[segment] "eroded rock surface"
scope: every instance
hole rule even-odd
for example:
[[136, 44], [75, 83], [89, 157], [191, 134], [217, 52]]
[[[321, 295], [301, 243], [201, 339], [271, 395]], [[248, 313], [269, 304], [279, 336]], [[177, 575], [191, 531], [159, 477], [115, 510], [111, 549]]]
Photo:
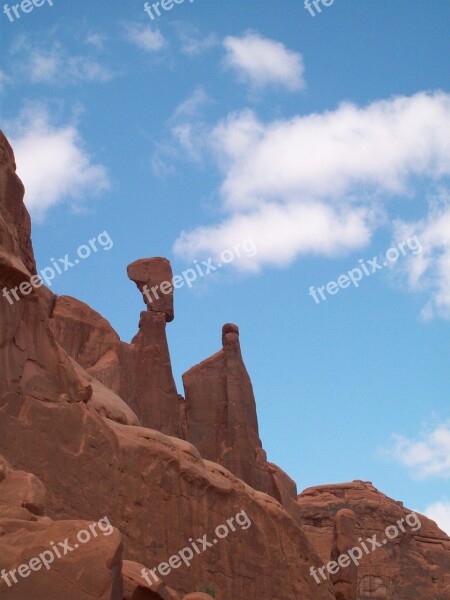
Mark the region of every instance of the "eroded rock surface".
[[173, 273], [170, 263], [167, 259], [159, 257], [140, 259], [134, 262], [127, 267], [128, 277], [135, 282], [143, 297], [149, 311], [159, 312], [165, 314], [167, 322], [174, 320], [174, 307], [173, 284], [172, 285]]
[[[162, 600], [206, 600], [212, 596], [196, 590], [211, 590], [216, 600], [336, 600], [337, 583], [327, 579], [319, 587], [310, 575], [310, 567], [324, 562], [348, 543], [348, 529], [337, 514], [344, 508], [355, 513], [355, 534], [378, 532], [388, 518], [404, 515], [405, 509], [362, 483], [304, 491], [297, 504], [295, 483], [277, 467], [267, 462], [259, 437], [255, 403], [251, 383], [242, 360], [237, 326], [224, 326], [222, 350], [185, 374], [188, 416], [174, 384], [165, 327], [173, 314], [173, 300], [168, 293], [163, 304], [151, 303], [141, 315], [138, 333], [129, 345], [121, 341], [109, 323], [88, 306], [70, 297], [56, 298], [47, 288], [39, 287], [12, 304], [0, 296], [0, 570], [10, 571], [31, 560], [55, 541], [73, 540], [79, 531], [106, 516], [114, 528], [108, 536], [99, 536], [56, 561], [50, 568], [31, 573], [12, 586], [0, 579], [0, 598], [8, 600], [91, 599], [112, 600], [158, 598]], [[384, 551], [383, 559], [372, 556], [360, 565], [358, 582], [361, 599], [448, 600], [448, 538], [424, 517], [421, 532], [407, 535]], [[23, 186], [16, 174], [13, 151], [0, 134], [0, 280], [9, 289], [35, 277], [29, 218], [23, 203]], [[154, 568], [205, 535], [211, 544], [194, 555], [190, 565], [174, 569], [154, 590], [140, 578], [140, 567]], [[140, 289], [167, 279], [170, 264], [145, 261], [132, 264], [129, 273]], [[229, 525], [238, 513], [245, 513], [252, 524], [246, 528]], [[219, 540], [216, 528], [229, 524], [228, 534]]]
[[131, 344], [120, 341], [119, 337], [108, 322], [95, 311], [86, 305], [71, 297], [64, 296], [57, 298], [50, 323], [55, 338], [71, 358], [82, 365], [86, 372], [125, 401], [141, 425], [151, 427], [170, 435], [183, 437], [183, 425], [179, 397], [174, 381], [166, 335], [166, 313], [150, 311], [141, 313], [138, 332]]
[[339, 564], [339, 558], [358, 545], [358, 540], [356, 534], [356, 515], [352, 510], [346, 509], [341, 509], [336, 514], [334, 524], [334, 531], [331, 556], [331, 560], [337, 563], [340, 567], [337, 573], [331, 573], [331, 579], [336, 596], [336, 600], [358, 600], [358, 568], [355, 562], [346, 561], [342, 563], [344, 567]]
[[123, 600], [179, 600], [179, 596], [174, 590], [167, 588], [162, 581], [149, 584], [143, 579], [141, 573], [144, 566], [135, 562], [124, 560], [122, 566], [123, 588]]
[[259, 436], [259, 431], [253, 387], [242, 357], [239, 338], [239, 328], [234, 324], [225, 324], [222, 331], [222, 350], [192, 368], [182, 376], [185, 390], [188, 439], [206, 459], [217, 462], [225, 467], [252, 487], [273, 496], [294, 513], [297, 511], [296, 501], [297, 491], [295, 483], [280, 469], [275, 465], [269, 464]]
[[[391, 499], [381, 493], [368, 482], [357, 481], [347, 484], [319, 486], [305, 490], [298, 498], [304, 530], [319, 553], [323, 564], [332, 560], [334, 531], [338, 532], [338, 548], [345, 548], [355, 535], [357, 545], [363, 548], [363, 555], [358, 570], [358, 590], [356, 598], [366, 600], [436, 600], [448, 600], [450, 596], [450, 538], [430, 520], [423, 515], [409, 516], [411, 527], [405, 520], [411, 513], [402, 504]], [[335, 580], [338, 591], [351, 590], [352, 573], [343, 569]], [[354, 535], [351, 530], [352, 526], [348, 519], [343, 519], [342, 509], [351, 510], [355, 516]], [[399, 536], [388, 540], [385, 530], [390, 526], [397, 526]], [[382, 547], [372, 550], [372, 544], [366, 540], [375, 535]], [[366, 553], [359, 539], [365, 542], [370, 552]], [[403, 518], [404, 533], [398, 524]], [[395, 530], [389, 530], [391, 536]]]
[[101, 535], [78, 547], [74, 546], [79, 531], [89, 531], [89, 522], [79, 520], [69, 521], [57, 521], [43, 520], [36, 522], [0, 519], [0, 553], [3, 567], [7, 573], [21, 565], [29, 565], [32, 559], [38, 559], [43, 552], [53, 550], [52, 541], [57, 544], [68, 539], [72, 551], [55, 558], [47, 567], [43, 563], [37, 571], [29, 569], [21, 571], [27, 576], [21, 577], [17, 572], [0, 582], [0, 599], [13, 600], [63, 598], [69, 600], [122, 600], [121, 563], [121, 534], [116, 530], [108, 537]]
[[[5, 510], [11, 518], [0, 519], [0, 555], [4, 569], [13, 569], [47, 547], [52, 540], [71, 538], [80, 529], [106, 515], [115, 528], [114, 533], [84, 545], [50, 568], [34, 573], [20, 582], [22, 592], [2, 585], [0, 597], [27, 600], [95, 598], [121, 600], [123, 593], [121, 532], [123, 539], [123, 558], [153, 568], [190, 543], [189, 539], [215, 535], [215, 529], [243, 510], [253, 522], [249, 530], [238, 529], [194, 558], [190, 567], [174, 570], [164, 583], [182, 597], [205, 582], [215, 590], [217, 600], [256, 598], [263, 600], [334, 600], [330, 584], [317, 592], [307, 573], [307, 565], [318, 557], [302, 530], [276, 500], [251, 488], [222, 466], [204, 460], [191, 444], [163, 432], [179, 431], [181, 422], [179, 400], [173, 381], [165, 336], [166, 313], [147, 311], [141, 315], [140, 331], [131, 345], [118, 341], [107, 323], [77, 301], [67, 298], [59, 303], [49, 291], [41, 287], [12, 306], [5, 298], [0, 305], [0, 454], [4, 455], [6, 469], [14, 468], [33, 475], [19, 475], [19, 481], [7, 472], [3, 489]], [[3, 285], [15, 285], [34, 274], [28, 226], [23, 229], [23, 187], [16, 175], [13, 154], [3, 137], [0, 142], [8, 149], [0, 169], [0, 212], [1, 274]], [[118, 410], [121, 404], [97, 387], [99, 406], [91, 402], [97, 388], [86, 372], [112, 391], [135, 411], [141, 424], [154, 423], [160, 431], [121, 422], [120, 415], [99, 410]], [[38, 478], [47, 491], [46, 516], [39, 516], [41, 487], [34, 478]], [[17, 503], [10, 498], [15, 487], [19, 488]]]

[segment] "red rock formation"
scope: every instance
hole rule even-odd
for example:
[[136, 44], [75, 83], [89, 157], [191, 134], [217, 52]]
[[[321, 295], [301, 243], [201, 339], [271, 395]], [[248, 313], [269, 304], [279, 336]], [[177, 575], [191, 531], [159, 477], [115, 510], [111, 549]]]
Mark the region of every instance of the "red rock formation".
[[336, 600], [357, 600], [358, 574], [358, 568], [354, 562], [340, 560], [344, 566], [339, 563], [339, 559], [350, 550], [359, 544], [356, 535], [356, 517], [353, 511], [346, 509], [341, 509], [336, 513], [334, 525], [334, 531], [331, 556], [331, 560], [338, 564], [339, 570], [335, 573], [331, 573], [331, 579], [336, 596]]
[[162, 312], [142, 312], [138, 332], [131, 344], [120, 341], [119, 337], [108, 322], [95, 311], [86, 305], [73, 298], [63, 296], [57, 298], [52, 314], [51, 327], [56, 339], [73, 360], [81, 364], [89, 374], [109, 389], [117, 396], [124, 399], [141, 425], [154, 428], [169, 435], [183, 437], [183, 424], [179, 397], [174, 381], [166, 335], [166, 314]]
[[[4, 600], [19, 600], [61, 598], [69, 600], [122, 600], [121, 563], [121, 534], [116, 530], [108, 537], [100, 536], [77, 548], [69, 544], [73, 551], [53, 560], [47, 570], [42, 563], [37, 571], [31, 570], [29, 566], [31, 559], [37, 559], [45, 551], [52, 550], [51, 541], [57, 543], [67, 539], [72, 542], [81, 530], [88, 531], [91, 523], [79, 520], [73, 521], [59, 521], [41, 520], [36, 522], [1, 519], [0, 554], [2, 561], [2, 567], [6, 572], [6, 578], [0, 586], [0, 597]], [[25, 578], [16, 573], [17, 584], [8, 574], [12, 569], [16, 569], [22, 565], [26, 565], [21, 572], [26, 573]]]
[[[215, 590], [217, 600], [256, 598], [263, 600], [334, 600], [330, 585], [323, 587], [318, 594], [308, 577], [307, 566], [318, 557], [300, 527], [275, 500], [252, 489], [221, 466], [203, 460], [193, 446], [184, 441], [147, 428], [117, 422], [132, 419], [118, 400], [125, 399], [130, 406], [149, 384], [153, 394], [165, 399], [162, 383], [168, 382], [164, 329], [160, 326], [159, 312], [150, 311], [142, 317], [138, 338], [129, 345], [116, 340], [102, 320], [101, 331], [110, 333], [104, 352], [93, 366], [87, 366], [97, 358], [96, 341], [102, 337], [91, 327], [97, 318], [68, 298], [64, 309], [44, 287], [12, 306], [6, 300], [0, 304], [0, 366], [2, 375], [0, 393], [0, 451], [12, 465], [37, 477], [47, 488], [47, 516], [38, 521], [40, 485], [28, 477], [29, 486], [7, 510], [7, 519], [0, 515], [0, 554], [5, 568], [16, 568], [18, 563], [41, 551], [51, 540], [72, 538], [77, 529], [105, 515], [123, 535], [124, 557], [152, 568], [189, 544], [190, 537], [214, 536], [214, 528], [244, 510], [254, 523], [248, 532], [238, 529], [194, 559], [190, 567], [172, 571], [167, 583], [180, 594], [187, 594], [205, 582]], [[95, 598], [119, 600], [122, 595], [120, 534], [116, 533], [85, 546], [68, 560], [24, 580], [24, 592], [15, 592], [16, 600], [60, 598]], [[23, 188], [14, 171], [12, 152], [3, 137], [0, 143], [9, 159], [0, 168], [0, 241], [2, 280], [6, 286], [32, 275], [29, 251], [31, 241], [25, 239], [15, 218], [23, 213]], [[161, 404], [155, 405], [163, 416], [162, 427], [169, 428], [181, 420]], [[111, 397], [93, 380], [95, 372], [103, 375], [102, 383], [117, 395]], [[18, 204], [12, 215], [6, 208], [5, 190]], [[9, 499], [14, 482], [8, 472], [3, 494]], [[49, 324], [52, 312], [62, 322]], [[0, 597], [8, 598], [9, 591], [2, 586]], [[86, 369], [75, 362], [79, 352]], [[54, 338], [54, 331], [65, 347], [64, 351]], [[77, 327], [77, 319], [81, 319], [80, 332], [70, 330]]]
[[66, 598], [70, 600], [86, 600], [94, 598], [100, 600], [122, 600], [120, 571], [122, 547], [120, 532], [109, 527], [104, 529], [109, 535], [91, 535], [89, 542], [76, 546], [77, 534], [83, 530], [89, 532], [90, 523], [78, 520], [55, 522], [45, 516], [45, 488], [35, 475], [12, 469], [4, 458], [0, 458], [0, 598], [7, 600], [22, 600], [52, 598]]
[[[358, 571], [358, 599], [371, 600], [436, 600], [448, 600], [450, 596], [450, 538], [431, 521], [422, 515], [417, 515], [421, 524], [419, 529], [415, 517], [410, 517], [411, 527], [403, 520], [412, 513], [405, 508], [401, 502], [396, 502], [377, 491], [371, 483], [357, 481], [346, 484], [321, 486], [305, 490], [298, 498], [303, 526], [314, 546], [318, 549], [323, 564], [327, 564], [332, 558], [333, 534], [335, 527], [343, 531], [342, 546], [348, 545], [352, 536], [350, 523], [344, 527], [342, 520], [336, 525], [336, 517], [342, 509], [350, 509], [356, 516], [355, 532], [356, 544], [362, 548], [363, 555]], [[398, 537], [388, 540], [385, 531], [388, 526], [396, 526], [399, 531]], [[372, 550], [372, 543], [366, 540], [375, 534], [382, 547]], [[364, 550], [360, 539], [366, 543], [369, 553]], [[401, 519], [403, 528], [404, 533], [398, 524]]]
[[45, 488], [39, 479], [32, 474], [12, 469], [8, 461], [0, 455], [0, 519], [29, 520], [36, 520], [36, 517], [45, 515], [45, 499], [46, 493]]
[[[318, 586], [310, 575], [310, 567], [330, 559], [335, 529], [335, 553], [348, 542], [349, 531], [340, 516], [335, 524], [335, 514], [347, 507], [356, 514], [356, 535], [379, 531], [388, 518], [405, 515], [405, 509], [361, 483], [305, 491], [294, 505], [295, 485], [280, 469], [266, 462], [259, 437], [254, 398], [251, 383], [241, 357], [237, 327], [225, 326], [222, 351], [185, 374], [189, 408], [189, 435], [204, 455], [180, 436], [187, 432], [172, 376], [165, 328], [174, 311], [169, 297], [142, 313], [138, 333], [130, 344], [122, 343], [110, 325], [92, 309], [70, 297], [57, 298], [42, 286], [13, 304], [0, 297], [0, 455], [0, 569], [17, 569], [57, 540], [73, 539], [79, 530], [106, 516], [115, 529], [59, 559], [55, 564], [21, 579], [15, 589], [0, 579], [0, 598], [8, 600], [91, 599], [111, 600], [156, 598], [162, 600], [207, 600], [210, 596], [197, 590], [213, 590], [216, 600], [336, 600], [336, 594], [329, 579]], [[421, 532], [407, 533], [360, 564], [358, 586], [360, 599], [449, 600], [449, 539], [424, 517]], [[28, 216], [23, 203], [23, 186], [16, 174], [12, 149], [0, 133], [0, 280], [8, 289], [32, 278], [35, 273]], [[139, 579], [139, 568], [153, 569], [206, 534], [211, 546], [193, 555], [190, 567], [175, 568], [155, 590]], [[135, 264], [129, 271], [139, 288], [167, 277], [168, 264], [159, 260]], [[237, 514], [245, 512], [252, 524], [248, 528], [237, 527]], [[220, 539], [215, 527], [227, 524], [228, 535]]]
[[144, 566], [131, 561], [124, 560], [122, 568], [123, 586], [123, 600], [179, 600], [179, 596], [174, 590], [167, 588], [162, 581], [150, 585], [143, 579], [141, 573]]
[[92, 367], [109, 351], [113, 349], [120, 340], [117, 334], [106, 319], [83, 302], [66, 296], [59, 296], [56, 300], [52, 312], [52, 319], [50, 323], [53, 334], [69, 355], [73, 358], [85, 369]]
[[222, 350], [189, 370], [183, 377], [186, 401], [186, 415], [189, 441], [196, 446], [202, 456], [224, 466], [255, 489], [265, 492], [278, 500], [289, 510], [296, 515], [297, 509], [296, 503], [297, 491], [295, 483], [277, 466], [267, 462], [267, 458], [260, 439], [255, 400], [251, 381], [242, 358], [239, 339], [239, 328], [233, 324], [225, 324], [222, 333]]
[[174, 317], [173, 286], [172, 282], [173, 276], [171, 265], [167, 259], [159, 257], [140, 259], [131, 264], [127, 268], [127, 272], [130, 279], [135, 282], [143, 297], [149, 311], [165, 313], [167, 322], [173, 321]]

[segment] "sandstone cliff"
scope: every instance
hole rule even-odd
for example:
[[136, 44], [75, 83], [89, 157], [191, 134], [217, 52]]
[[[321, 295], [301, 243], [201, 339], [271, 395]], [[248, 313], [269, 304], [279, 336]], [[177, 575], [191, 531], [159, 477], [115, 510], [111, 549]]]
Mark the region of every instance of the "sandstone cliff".
[[[448, 600], [450, 596], [450, 538], [431, 521], [422, 515], [409, 518], [411, 525], [405, 519], [413, 513], [401, 504], [387, 497], [374, 488], [370, 482], [355, 481], [347, 484], [319, 486], [305, 490], [298, 498], [303, 528], [319, 553], [321, 558], [319, 566], [333, 560], [350, 546], [362, 548], [362, 557], [356, 573], [353, 562], [349, 568], [343, 569], [334, 577], [335, 591], [346, 591], [336, 597], [344, 600], [392, 600], [396, 599], [407, 600]], [[385, 534], [388, 527], [396, 527], [399, 534], [391, 539]], [[395, 534], [395, 529], [390, 529], [389, 536]], [[374, 543], [366, 540], [375, 536]], [[363, 541], [369, 551], [363, 550]], [[355, 594], [355, 583], [357, 581], [357, 593]]]
[[[107, 599], [218, 600], [353, 600], [357, 588], [360, 599], [449, 600], [449, 539], [427, 519], [419, 533], [402, 537], [396, 544], [363, 562], [358, 569], [316, 584], [310, 573], [311, 566], [323, 564], [351, 543], [355, 535], [367, 535], [384, 527], [387, 520], [405, 514], [404, 508], [361, 483], [305, 491], [297, 500], [295, 483], [280, 469], [268, 462], [259, 437], [255, 402], [251, 382], [242, 358], [237, 326], [224, 325], [221, 351], [184, 374], [185, 400], [178, 393], [174, 381], [166, 335], [166, 324], [174, 319], [172, 290], [151, 301], [145, 291], [168, 281], [172, 277], [169, 261], [155, 257], [130, 264], [127, 274], [140, 290], [147, 309], [141, 313], [138, 332], [130, 344], [122, 342], [110, 324], [89, 306], [71, 297], [56, 297], [42, 285], [12, 304], [0, 296], [0, 570], [8, 573], [31, 560], [57, 540], [73, 539], [77, 532], [107, 517], [112, 530], [57, 560], [49, 567], [21, 577], [12, 585], [0, 578], [0, 598], [24, 600]], [[29, 216], [23, 203], [24, 187], [15, 172], [14, 154], [6, 139], [0, 133], [0, 287], [13, 288], [36, 277]], [[179, 565], [155, 583], [142, 578], [142, 567], [152, 569], [206, 534], [211, 541], [218, 525], [224, 525], [240, 512], [246, 514], [252, 525], [246, 529], [236, 527], [201, 553], [196, 553], [190, 565]]]
[[[73, 299], [58, 300], [42, 286], [12, 305], [3, 297], [0, 303], [0, 451], [13, 469], [32, 474], [46, 490], [46, 517], [30, 513], [0, 515], [1, 566], [7, 571], [18, 566], [17, 561], [28, 561], [46, 544], [74, 533], [79, 521], [95, 521], [106, 515], [117, 532], [101, 544], [85, 546], [87, 554], [74, 554], [48, 571], [42, 569], [11, 587], [1, 580], [0, 597], [21, 599], [94, 598], [149, 597], [167, 598], [168, 592], [150, 590], [138, 583], [133, 590], [133, 577], [128, 566], [124, 577], [118, 572], [123, 559], [153, 568], [184, 547], [189, 539], [213, 534], [215, 528], [240, 511], [245, 511], [253, 524], [249, 532], [236, 531], [192, 561], [192, 566], [172, 571], [167, 584], [182, 596], [201, 588], [213, 590], [219, 600], [240, 598], [330, 600], [334, 597], [330, 584], [318, 593], [308, 574], [308, 565], [318, 557], [302, 529], [277, 501], [255, 490], [221, 466], [203, 459], [195, 448], [186, 441], [165, 435], [165, 431], [182, 435], [179, 399], [172, 382], [163, 322], [158, 311], [148, 311], [141, 315], [140, 332], [131, 345], [120, 342], [104, 320]], [[2, 287], [11, 288], [35, 275], [29, 223], [23, 201], [24, 188], [16, 174], [13, 152], [5, 138], [0, 136], [0, 198], [0, 274]], [[146, 424], [162, 425], [160, 431], [140, 426]], [[148, 393], [143, 400], [139, 394], [147, 389]], [[21, 504], [19, 489], [16, 501]], [[200, 592], [191, 598], [204, 597]]]

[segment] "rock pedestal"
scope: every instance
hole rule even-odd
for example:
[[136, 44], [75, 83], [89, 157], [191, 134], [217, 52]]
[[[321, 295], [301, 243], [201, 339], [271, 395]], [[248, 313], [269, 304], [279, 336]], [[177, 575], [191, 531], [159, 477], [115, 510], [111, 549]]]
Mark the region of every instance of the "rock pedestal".
[[[405, 509], [362, 482], [305, 491], [295, 503], [295, 484], [279, 469], [266, 461], [259, 436], [252, 386], [241, 356], [237, 326], [224, 326], [222, 350], [185, 374], [188, 399], [189, 429], [183, 418], [184, 402], [178, 396], [173, 379], [165, 330], [166, 322], [173, 318], [173, 299], [168, 292], [162, 302], [148, 302], [132, 344], [122, 342], [107, 321], [84, 303], [69, 297], [57, 298], [43, 286], [12, 305], [0, 296], [0, 571], [17, 573], [53, 542], [76, 543], [78, 533], [106, 516], [113, 527], [107, 535], [99, 534], [52, 563], [51, 568], [27, 574], [13, 587], [0, 577], [0, 597], [5, 600], [47, 600], [53, 598], [72, 600], [114, 600], [154, 598], [162, 600], [207, 600], [199, 590], [213, 590], [217, 600], [299, 600], [336, 600], [332, 585], [328, 580], [318, 586], [309, 574], [311, 565], [326, 562], [352, 538], [341, 508], [354, 511], [361, 536], [370, 536], [406, 514]], [[358, 572], [358, 594], [365, 600], [425, 600], [450, 598], [449, 538], [423, 516], [420, 532], [408, 532], [365, 559]], [[28, 214], [23, 203], [24, 187], [16, 174], [13, 151], [0, 132], [0, 281], [9, 288], [29, 280], [35, 273]], [[140, 576], [141, 568], [169, 567], [171, 555], [204, 538], [217, 540], [200, 553], [192, 551], [191, 566], [177, 565], [163, 583], [147, 587]], [[146, 259], [130, 266], [129, 274], [146, 296], [145, 285], [155, 286], [170, 275], [167, 260]], [[237, 515], [244, 510], [252, 525], [245, 530], [238, 527]], [[228, 537], [217, 539], [225, 524], [230, 528]], [[190, 437], [197, 447], [178, 437]]]
[[[185, 434], [183, 410], [174, 380], [166, 334], [166, 323], [174, 318], [173, 295], [170, 291], [158, 302], [146, 306], [148, 310], [141, 313], [138, 332], [130, 344], [121, 341], [111, 325], [93, 309], [73, 298], [63, 296], [56, 299], [51, 321], [52, 329], [57, 340], [71, 358], [80, 363], [89, 374], [124, 400], [136, 415], [141, 425], [152, 428], [167, 434], [183, 438]], [[138, 260], [128, 267], [129, 276], [143, 292], [143, 297], [146, 301], [145, 285], [161, 286], [173, 276], [170, 264], [166, 259], [153, 258]]]
[[[342, 509], [337, 512], [334, 525], [334, 532], [331, 556], [331, 560], [337, 562], [340, 557], [347, 553], [351, 549], [359, 546], [356, 533], [356, 517], [354, 512], [348, 509]], [[331, 575], [331, 579], [336, 596], [336, 600], [358, 600], [358, 568], [353, 561], [347, 567], [340, 567], [337, 573]]]

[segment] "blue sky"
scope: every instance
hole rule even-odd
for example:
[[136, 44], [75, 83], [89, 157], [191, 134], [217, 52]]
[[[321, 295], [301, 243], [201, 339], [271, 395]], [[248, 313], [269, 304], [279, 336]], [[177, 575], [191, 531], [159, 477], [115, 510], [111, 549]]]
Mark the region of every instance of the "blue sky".
[[[33, 216], [33, 238], [39, 270], [51, 265], [51, 259], [74, 255], [78, 247], [106, 230], [115, 245], [106, 252], [101, 249], [52, 281], [53, 291], [82, 299], [104, 315], [127, 342], [136, 333], [142, 299], [126, 275], [126, 264], [145, 256], [168, 256], [177, 274], [211, 257], [217, 265], [222, 251], [252, 240], [258, 252], [245, 252], [223, 268], [176, 291], [176, 318], [168, 327], [174, 372], [181, 393], [181, 373], [219, 349], [222, 324], [232, 321], [240, 325], [243, 354], [255, 388], [262, 440], [270, 458], [294, 477], [300, 490], [312, 485], [360, 479], [372, 481], [383, 492], [437, 518], [450, 534], [450, 407], [449, 403], [450, 233], [450, 128], [449, 43], [450, 6], [447, 1], [338, 0], [313, 17], [300, 0], [186, 1], [151, 21], [141, 0], [56, 0], [10, 21], [1, 8], [0, 124], [15, 146], [19, 172], [27, 188], [26, 202]], [[317, 304], [307, 290], [325, 286], [377, 256], [381, 265], [387, 250], [403, 242], [405, 252], [394, 263], [342, 288]], [[420, 242], [420, 253], [404, 245], [415, 236]]]

